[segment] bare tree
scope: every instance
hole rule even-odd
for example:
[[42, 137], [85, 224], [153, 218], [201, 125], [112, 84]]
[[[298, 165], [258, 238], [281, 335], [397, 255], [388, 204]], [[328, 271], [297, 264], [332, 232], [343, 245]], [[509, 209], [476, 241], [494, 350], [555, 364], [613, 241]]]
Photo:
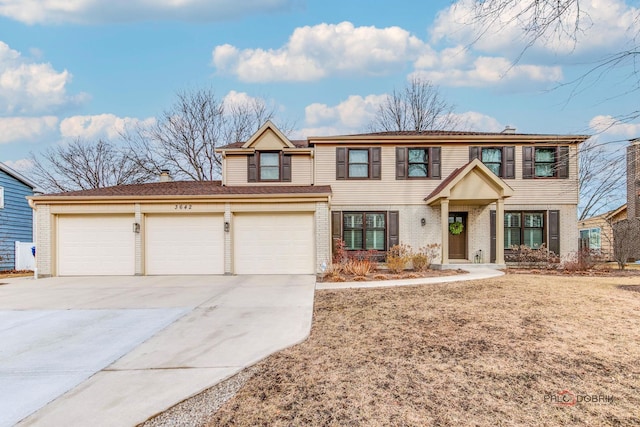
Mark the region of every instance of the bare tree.
[[117, 185], [141, 183], [149, 180], [150, 176], [145, 170], [141, 170], [128, 154], [128, 149], [123, 149], [112, 142], [100, 139], [94, 142], [90, 142], [77, 139], [66, 145], [59, 145], [49, 149], [39, 156], [31, 153], [31, 159], [33, 163], [31, 174], [44, 190], [54, 192], [59, 192], [100, 188]]
[[178, 93], [176, 101], [172, 107], [165, 111], [151, 127], [140, 126], [124, 135], [130, 147], [132, 157], [140, 169], [150, 174], [157, 174], [162, 170], [169, 170], [174, 178], [200, 181], [218, 179], [221, 175], [221, 157], [214, 151], [218, 147], [247, 139], [265, 122], [273, 118], [275, 111], [262, 100], [255, 98], [238, 102], [226, 102], [217, 98], [211, 89], [202, 89], [193, 91], [185, 91]]
[[598, 144], [592, 139], [582, 144], [579, 150], [579, 174], [578, 178], [580, 202], [578, 207], [579, 211], [579, 221], [610, 209], [627, 195], [625, 186], [626, 168], [619, 166], [625, 164], [625, 151], [609, 153], [602, 144]]
[[614, 257], [620, 269], [624, 269], [627, 261], [632, 258], [636, 258], [640, 257], [640, 239], [637, 237], [640, 236], [640, 219], [636, 218], [631, 218], [619, 221], [613, 224], [613, 249]]
[[394, 90], [379, 107], [375, 117], [369, 125], [369, 130], [373, 132], [385, 131], [389, 132], [400, 131], [419, 131], [453, 129], [459, 125], [458, 117], [453, 114], [454, 107], [447, 102], [440, 93], [439, 89], [430, 82], [419, 77], [413, 77], [407, 85], [401, 90]]

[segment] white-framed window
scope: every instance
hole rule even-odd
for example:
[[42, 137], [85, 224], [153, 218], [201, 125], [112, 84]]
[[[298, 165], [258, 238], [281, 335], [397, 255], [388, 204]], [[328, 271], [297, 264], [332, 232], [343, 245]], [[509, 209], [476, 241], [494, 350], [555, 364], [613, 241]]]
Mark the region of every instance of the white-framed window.
[[589, 249], [596, 250], [601, 250], [601, 228], [591, 228], [589, 229], [584, 229], [580, 230], [580, 238], [587, 241]]
[[4, 207], [4, 188], [2, 187], [0, 187], [0, 209], [3, 209]]

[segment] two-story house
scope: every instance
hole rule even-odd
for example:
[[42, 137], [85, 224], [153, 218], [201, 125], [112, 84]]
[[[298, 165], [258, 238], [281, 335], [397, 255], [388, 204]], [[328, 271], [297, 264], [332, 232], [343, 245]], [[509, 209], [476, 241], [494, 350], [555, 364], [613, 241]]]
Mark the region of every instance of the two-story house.
[[221, 182], [163, 182], [39, 196], [30, 200], [38, 215], [39, 270], [42, 275], [111, 274], [315, 274], [331, 261], [331, 244], [341, 238], [349, 251], [371, 250], [383, 253], [396, 243], [405, 243], [417, 248], [432, 243], [441, 244], [441, 256], [436, 263], [444, 269], [459, 262], [480, 262], [502, 267], [512, 245], [542, 246], [562, 255], [577, 249], [577, 146], [589, 136], [575, 135], [520, 135], [511, 130], [501, 133], [457, 132], [399, 132], [311, 138], [299, 141], [290, 141], [269, 121], [248, 140], [219, 148], [223, 163]]
[[28, 242], [33, 242], [33, 212], [27, 202], [26, 197], [33, 195], [36, 185], [27, 178], [4, 164], [0, 162], [0, 271], [11, 270], [15, 268], [15, 241]]

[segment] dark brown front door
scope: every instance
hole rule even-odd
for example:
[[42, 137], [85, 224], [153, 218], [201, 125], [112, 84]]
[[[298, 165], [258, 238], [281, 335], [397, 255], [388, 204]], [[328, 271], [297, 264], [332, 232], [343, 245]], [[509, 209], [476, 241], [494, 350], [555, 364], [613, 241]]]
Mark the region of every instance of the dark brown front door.
[[450, 225], [454, 223], [462, 223], [462, 231], [458, 234], [453, 234], [449, 230], [449, 259], [467, 259], [467, 212], [449, 212], [448, 224]]

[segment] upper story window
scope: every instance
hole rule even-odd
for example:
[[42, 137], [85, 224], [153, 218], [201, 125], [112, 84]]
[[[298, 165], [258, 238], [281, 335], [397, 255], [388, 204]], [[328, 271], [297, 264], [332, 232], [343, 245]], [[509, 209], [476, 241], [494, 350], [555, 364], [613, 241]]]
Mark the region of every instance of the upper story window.
[[247, 172], [248, 170], [247, 182], [291, 182], [291, 156], [280, 152], [257, 152], [247, 157], [248, 161]]
[[426, 179], [430, 178], [435, 179], [440, 179], [440, 147], [396, 147], [396, 179]]
[[527, 179], [538, 178], [559, 178], [563, 179], [569, 177], [569, 147], [565, 146], [553, 147], [529, 147], [525, 146], [523, 149], [523, 178]]
[[496, 175], [502, 178], [511, 179], [515, 178], [515, 146], [493, 147], [487, 147], [471, 146], [469, 153], [470, 153], [469, 160], [476, 158], [480, 159], [484, 165]]
[[340, 180], [349, 179], [381, 179], [381, 148], [377, 147], [367, 148], [348, 148], [338, 147], [336, 150], [336, 179]]
[[348, 178], [369, 178], [369, 149], [348, 149]]
[[280, 154], [278, 153], [262, 152], [264, 153], [259, 153], [259, 171], [260, 181], [280, 181]]

